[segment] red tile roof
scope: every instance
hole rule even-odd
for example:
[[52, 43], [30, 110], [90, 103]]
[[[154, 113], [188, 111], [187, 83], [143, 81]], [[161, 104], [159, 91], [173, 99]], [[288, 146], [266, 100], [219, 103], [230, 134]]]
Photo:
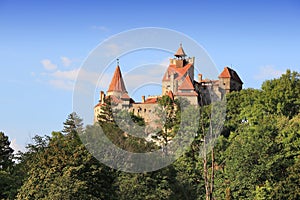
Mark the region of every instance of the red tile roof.
[[144, 103], [145, 104], [153, 104], [157, 103], [158, 98], [156, 97], [149, 97], [151, 98], [147, 98]]
[[126, 93], [124, 93], [121, 97], [121, 99], [130, 99], [130, 96]]
[[170, 76], [173, 73], [177, 73], [178, 75], [177, 80], [182, 78], [193, 65], [190, 63], [181, 68], [177, 68], [176, 65], [172, 64], [170, 64], [167, 70], [164, 75], [163, 80], [164, 81], [169, 81], [170, 79], [169, 75]]
[[219, 78], [232, 78], [232, 79], [237, 81], [238, 82], [243, 83], [237, 73], [232, 69], [228, 67], [224, 67], [224, 69], [220, 75], [219, 74]]
[[111, 91], [117, 91], [126, 92], [125, 84], [124, 83], [120, 69], [120, 68], [121, 67], [117, 66], [114, 73], [111, 83], [110, 83], [108, 91], [110, 92]]
[[110, 95], [105, 98], [110, 98], [112, 104], [113, 103], [117, 104], [122, 103], [122, 100], [117, 97], [114, 95]]
[[181, 85], [179, 86], [178, 90], [194, 90], [194, 86], [188, 74], [185, 79]]

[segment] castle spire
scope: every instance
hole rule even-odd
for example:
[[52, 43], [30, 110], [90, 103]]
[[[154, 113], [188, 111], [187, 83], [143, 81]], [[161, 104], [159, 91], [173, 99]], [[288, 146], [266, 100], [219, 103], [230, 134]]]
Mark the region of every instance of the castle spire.
[[126, 91], [125, 85], [122, 77], [121, 71], [119, 65], [119, 59], [117, 59], [117, 66], [114, 73], [113, 77], [109, 86], [108, 92], [116, 92], [125, 93]]
[[182, 47], [182, 45], [180, 42], [180, 46], [177, 51], [174, 55], [179, 58], [180, 57], [181, 58], [186, 56], [186, 55]]

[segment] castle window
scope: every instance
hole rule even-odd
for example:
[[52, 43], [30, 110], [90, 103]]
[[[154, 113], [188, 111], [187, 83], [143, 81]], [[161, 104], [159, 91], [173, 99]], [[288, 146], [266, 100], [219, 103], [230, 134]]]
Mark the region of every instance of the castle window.
[[144, 112], [146, 112], [146, 109], [144, 109]]
[[225, 83], [222, 84], [225, 85]]

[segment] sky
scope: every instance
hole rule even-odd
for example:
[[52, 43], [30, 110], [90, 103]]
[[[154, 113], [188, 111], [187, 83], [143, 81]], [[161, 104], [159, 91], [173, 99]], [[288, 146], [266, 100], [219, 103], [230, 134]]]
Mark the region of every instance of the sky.
[[[112, 36], [128, 30], [146, 27], [157, 27], [173, 30], [184, 34], [191, 38], [203, 47], [209, 55], [220, 72], [226, 66], [230, 66], [237, 71], [244, 83], [244, 88], [259, 88], [264, 80], [278, 77], [288, 69], [300, 72], [300, 3], [296, 0], [275, 1], [277, 0], [243, 1], [234, 0], [226, 1], [217, 0], [178, 1], [162, 0], [140, 1], [135, 0], [119, 1], [78, 1], [74, 0], [52, 1], [34, 1], [0, 0], [0, 102], [0, 130], [10, 137], [12, 147], [16, 150], [24, 150], [25, 145], [32, 142], [33, 135], [49, 135], [53, 131], [62, 131], [64, 121], [73, 110], [73, 90], [79, 70], [90, 54], [98, 45]], [[154, 50], [144, 50], [121, 56], [120, 64], [126, 83], [135, 98], [140, 88], [134, 88], [135, 79], [133, 75], [141, 80], [154, 76], [159, 81], [161, 71], [155, 69], [149, 63], [161, 64], [163, 72], [172, 53]], [[102, 82], [94, 83], [97, 89], [104, 89], [108, 86], [110, 74], [112, 74], [117, 62], [112, 60]], [[143, 65], [147, 64], [145, 69], [153, 69], [147, 77], [136, 76], [141, 69], [126, 76], [134, 67]], [[180, 41], [174, 41], [174, 46], [179, 46]], [[88, 78], [93, 78], [94, 74], [87, 74]], [[110, 51], [117, 50], [112, 45]], [[188, 55], [190, 49], [184, 49]], [[148, 92], [152, 89], [145, 87]], [[158, 91], [152, 88], [154, 93]]]

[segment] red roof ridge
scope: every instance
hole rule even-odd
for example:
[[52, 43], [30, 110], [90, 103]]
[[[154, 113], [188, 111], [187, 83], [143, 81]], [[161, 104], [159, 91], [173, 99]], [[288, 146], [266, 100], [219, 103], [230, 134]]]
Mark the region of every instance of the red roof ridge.
[[178, 92], [174, 95], [179, 96], [198, 96], [197, 92], [193, 91], [194, 92]]

